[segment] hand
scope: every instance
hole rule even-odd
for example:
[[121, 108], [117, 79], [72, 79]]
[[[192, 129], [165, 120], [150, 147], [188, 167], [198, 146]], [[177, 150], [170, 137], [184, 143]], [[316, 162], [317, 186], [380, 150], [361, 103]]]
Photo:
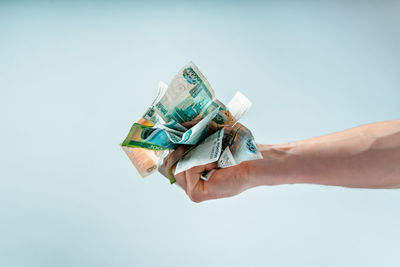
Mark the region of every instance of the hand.
[[[176, 182], [186, 193], [193, 202], [200, 202], [206, 200], [228, 197], [236, 195], [251, 187], [252, 187], [248, 173], [248, 165], [246, 161], [238, 165], [231, 167], [217, 170], [217, 162], [214, 162], [206, 165], [194, 167], [188, 170], [175, 175]], [[164, 175], [168, 178], [168, 172], [171, 167], [174, 174], [177, 161], [182, 157], [185, 152], [189, 147], [181, 145], [164, 160]], [[216, 170], [206, 182], [199, 177], [206, 171], [209, 171], [215, 168]]]

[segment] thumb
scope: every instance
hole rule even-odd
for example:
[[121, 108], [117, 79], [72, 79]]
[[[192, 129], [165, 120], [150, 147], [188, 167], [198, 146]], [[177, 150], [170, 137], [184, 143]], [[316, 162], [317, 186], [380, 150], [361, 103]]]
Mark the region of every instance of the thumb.
[[217, 168], [218, 166], [217, 162], [213, 162], [204, 165], [196, 166], [186, 171], [186, 176], [185, 174], [186, 180], [187, 190], [189, 191], [193, 191], [197, 184], [205, 182], [199, 178], [203, 175], [208, 172]]

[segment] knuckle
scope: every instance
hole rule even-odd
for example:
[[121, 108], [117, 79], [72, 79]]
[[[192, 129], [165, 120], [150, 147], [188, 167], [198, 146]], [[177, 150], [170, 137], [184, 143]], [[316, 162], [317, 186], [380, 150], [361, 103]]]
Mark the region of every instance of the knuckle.
[[198, 203], [204, 201], [204, 196], [200, 193], [197, 191], [191, 191], [187, 193], [189, 197], [193, 202]]

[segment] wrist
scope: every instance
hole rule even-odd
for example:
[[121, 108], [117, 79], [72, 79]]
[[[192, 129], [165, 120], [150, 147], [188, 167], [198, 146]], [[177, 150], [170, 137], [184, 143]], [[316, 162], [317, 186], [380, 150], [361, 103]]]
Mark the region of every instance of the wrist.
[[289, 184], [306, 182], [303, 175], [304, 166], [301, 162], [301, 157], [293, 153], [294, 145], [288, 144], [282, 145], [259, 145], [260, 150], [264, 159], [247, 162], [247, 172], [249, 183], [252, 187], [263, 185], [268, 185]]

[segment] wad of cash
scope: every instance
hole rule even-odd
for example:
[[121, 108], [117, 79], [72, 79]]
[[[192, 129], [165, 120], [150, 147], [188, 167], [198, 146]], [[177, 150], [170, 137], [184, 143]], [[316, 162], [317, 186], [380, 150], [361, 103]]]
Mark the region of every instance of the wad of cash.
[[[137, 122], [133, 124], [127, 136], [121, 146], [143, 178], [157, 171], [162, 164], [165, 157], [180, 145], [187, 145], [192, 146], [176, 164], [175, 174], [185, 171], [193, 167], [218, 161], [218, 168], [225, 168], [239, 164], [244, 161], [261, 159], [262, 156], [249, 129], [237, 122], [253, 104], [241, 93], [237, 92], [229, 103], [225, 105], [215, 98], [214, 92], [210, 84], [194, 63], [190, 62], [180, 70], [178, 74], [174, 77], [169, 85], [159, 81], [157, 96], [142, 117]], [[209, 180], [212, 172], [202, 175], [202, 179]], [[172, 184], [175, 180], [173, 175], [169, 177]]]

